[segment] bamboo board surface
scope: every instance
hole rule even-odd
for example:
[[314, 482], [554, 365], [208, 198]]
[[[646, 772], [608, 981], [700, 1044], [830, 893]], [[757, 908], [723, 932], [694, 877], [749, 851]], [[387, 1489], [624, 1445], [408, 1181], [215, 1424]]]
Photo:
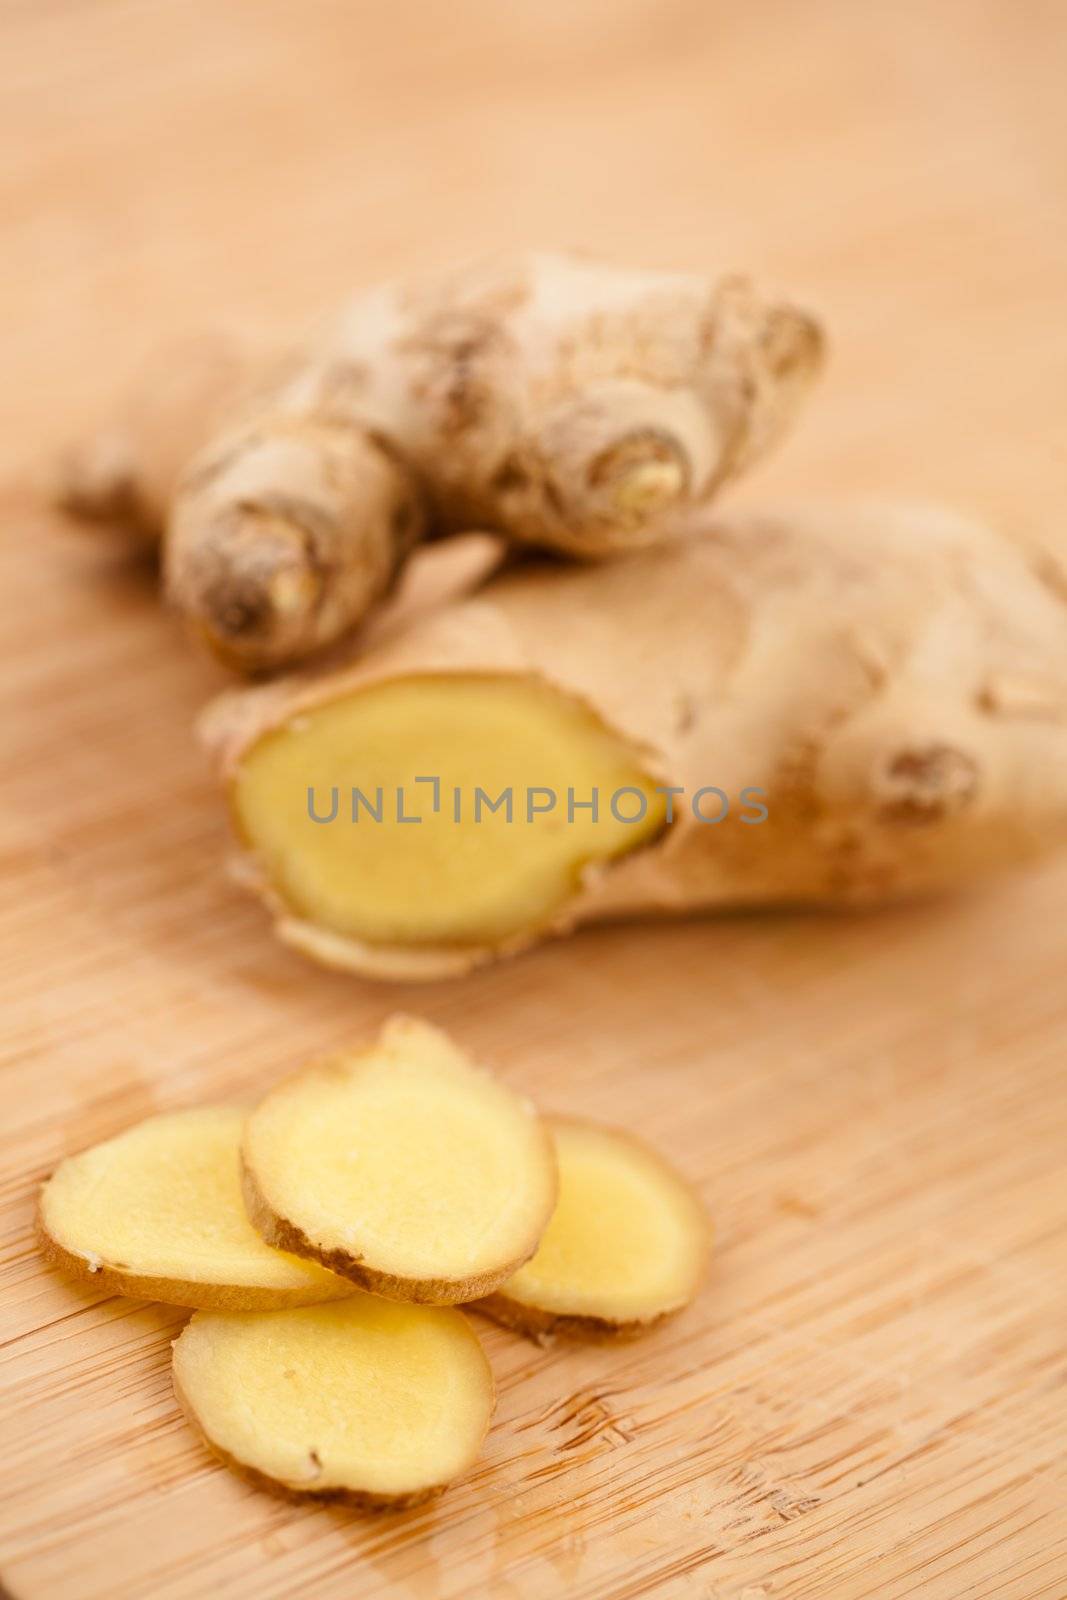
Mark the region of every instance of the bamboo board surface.
[[[0, 13], [3, 388], [0, 392], [4, 770], [0, 838], [3, 944], [0, 1385], [0, 1571], [14, 1600], [353, 1600], [532, 1600], [564, 1594], [577, 1600], [1062, 1600], [1067, 1593], [1067, 1074], [1067, 861], [953, 902], [864, 917], [765, 917], [603, 930], [459, 983], [398, 991], [319, 972], [274, 945], [261, 915], [222, 875], [225, 821], [191, 734], [193, 716], [222, 680], [157, 612], [148, 575], [47, 515], [28, 480], [48, 451], [113, 391], [158, 336], [230, 316], [287, 324], [348, 287], [414, 264], [532, 240], [671, 265], [751, 265], [805, 293], [831, 323], [835, 358], [808, 420], [745, 496], [886, 491], [947, 498], [1062, 543], [1067, 147], [1062, 85], [1067, 16], [1057, 3], [726, 5], [680, 0], [365, 5], [271, 0], [15, 0]], [[257, 1093], [300, 1058], [365, 1033], [397, 1005], [437, 1020], [545, 1105], [637, 1127], [701, 1184], [718, 1226], [714, 1275], [697, 1306], [639, 1344], [542, 1350], [485, 1327], [501, 1400], [483, 1459], [468, 1479], [431, 1507], [380, 1519], [276, 1503], [215, 1467], [176, 1413], [167, 1364], [180, 1313], [79, 1291], [42, 1267], [31, 1244], [32, 1193], [60, 1157], [156, 1109]]]

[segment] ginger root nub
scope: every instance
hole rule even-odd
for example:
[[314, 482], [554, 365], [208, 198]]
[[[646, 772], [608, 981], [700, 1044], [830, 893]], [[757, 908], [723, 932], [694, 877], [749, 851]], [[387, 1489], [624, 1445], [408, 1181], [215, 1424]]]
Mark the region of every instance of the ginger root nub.
[[308, 655], [330, 643], [386, 593], [409, 550], [423, 532], [424, 518], [419, 492], [410, 474], [356, 425], [282, 414], [250, 422], [195, 460], [179, 486], [171, 516], [166, 555], [167, 594], [219, 657], [249, 672], [267, 671]]

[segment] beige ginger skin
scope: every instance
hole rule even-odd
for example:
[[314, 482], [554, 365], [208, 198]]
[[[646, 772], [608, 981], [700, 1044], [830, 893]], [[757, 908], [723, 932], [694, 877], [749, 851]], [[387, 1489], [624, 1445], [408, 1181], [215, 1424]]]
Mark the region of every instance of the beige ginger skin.
[[756, 289], [747, 279], [622, 270], [593, 261], [543, 254], [486, 263], [360, 294], [297, 355], [263, 363], [229, 340], [202, 340], [161, 358], [127, 409], [105, 432], [71, 454], [64, 466], [59, 498], [81, 517], [122, 522], [150, 540], [164, 531], [166, 591], [197, 634], [234, 667], [259, 673], [295, 663], [352, 630], [387, 591], [416, 541], [471, 528], [497, 531], [516, 543], [592, 559], [672, 539], [684, 508], [706, 503], [785, 431], [822, 362], [822, 335], [808, 313]]
[[[447, 976], [600, 918], [762, 904], [865, 905], [941, 890], [1035, 857], [1067, 839], [1067, 600], [1013, 544], [963, 517], [923, 506], [812, 507], [698, 518], [684, 542], [594, 568], [546, 566], [496, 578], [481, 592], [443, 607], [353, 665], [224, 696], [205, 724], [230, 796], [242, 852], [242, 876], [269, 905], [280, 937], [323, 963], [399, 980]], [[514, 756], [515, 784], [540, 783], [554, 744], [565, 752], [564, 781], [583, 764], [581, 780], [666, 785], [761, 790], [770, 816], [762, 826], [700, 824], [683, 798], [670, 821], [653, 807], [645, 826], [608, 834], [602, 826], [457, 830], [438, 817], [416, 827], [315, 827], [303, 818], [303, 782], [371, 783], [392, 762], [414, 772], [435, 738], [443, 742], [443, 779], [470, 784], [498, 774], [501, 745], [518, 752], [532, 718], [535, 757]], [[504, 713], [502, 738], [488, 722]]]

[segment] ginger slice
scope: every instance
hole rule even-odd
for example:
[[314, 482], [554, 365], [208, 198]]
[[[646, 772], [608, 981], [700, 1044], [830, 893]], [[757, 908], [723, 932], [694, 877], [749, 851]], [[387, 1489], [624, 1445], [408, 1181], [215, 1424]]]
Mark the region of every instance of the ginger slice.
[[239, 1150], [244, 1112], [222, 1106], [159, 1114], [63, 1162], [42, 1188], [39, 1205], [39, 1233], [44, 1254], [71, 1275], [110, 1292], [197, 1308], [250, 1311], [308, 1305], [351, 1294], [351, 1286], [331, 1272], [268, 1247], [249, 1222], [241, 1197]]
[[173, 1346], [173, 1378], [177, 1396], [193, 1426], [216, 1455], [245, 1478], [290, 1498], [345, 1502], [369, 1508], [411, 1505], [433, 1496], [472, 1464], [485, 1437], [494, 1403], [493, 1375], [477, 1338], [464, 1317], [452, 1309], [404, 1306], [357, 1292], [344, 1302], [252, 1316], [222, 1313], [195, 1314]]
[[637, 1334], [693, 1299], [704, 1272], [710, 1243], [710, 1222], [696, 1193], [659, 1155], [627, 1133], [578, 1120], [560, 1117], [547, 1119], [555, 1141], [559, 1166], [559, 1202], [535, 1256], [479, 1308], [499, 1322], [536, 1337], [559, 1333], [590, 1338]]
[[309, 1065], [270, 1093], [248, 1119], [242, 1148], [248, 1212], [268, 1242], [329, 1266], [361, 1287], [393, 1299], [448, 1304], [473, 1300], [499, 1286], [533, 1253], [556, 1202], [556, 1164], [551, 1138], [531, 1105], [468, 1060], [441, 1032], [418, 1020], [394, 1016], [370, 1047]]
[[651, 841], [664, 827], [666, 803], [632, 747], [578, 700], [532, 679], [453, 673], [377, 683], [312, 707], [258, 741], [241, 759], [231, 794], [235, 825], [267, 881], [288, 912], [310, 925], [374, 945], [492, 944], [543, 925], [576, 893], [588, 864], [607, 861]]

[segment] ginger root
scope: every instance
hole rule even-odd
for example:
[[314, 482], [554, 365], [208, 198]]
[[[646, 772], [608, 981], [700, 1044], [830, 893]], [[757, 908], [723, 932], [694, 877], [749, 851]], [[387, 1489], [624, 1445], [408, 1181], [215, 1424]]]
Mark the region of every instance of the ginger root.
[[556, 1163], [551, 1139], [532, 1106], [475, 1066], [440, 1031], [414, 1019], [394, 1017], [371, 1048], [309, 1065], [268, 1094], [248, 1119], [242, 1144], [246, 1206], [267, 1242], [324, 1264], [363, 1288], [388, 1298], [442, 1305], [473, 1300], [503, 1283], [535, 1250], [556, 1200]]
[[514, 541], [590, 559], [672, 538], [683, 508], [704, 502], [770, 447], [787, 426], [821, 363], [822, 337], [814, 320], [788, 303], [761, 295], [744, 278], [627, 271], [561, 256], [534, 255], [452, 271], [360, 295], [301, 355], [276, 362], [246, 361], [234, 346], [206, 342], [149, 375], [143, 395], [100, 437], [74, 452], [65, 465], [59, 498], [69, 509], [94, 519], [120, 517], [150, 536], [166, 523], [165, 564], [168, 595], [212, 648], [234, 666], [256, 673], [296, 662], [352, 629], [386, 591], [417, 540], [470, 528], [495, 530]]
[[67, 1273], [102, 1291], [189, 1307], [246, 1312], [309, 1305], [352, 1294], [351, 1284], [321, 1267], [269, 1247], [251, 1225], [242, 1202], [239, 1157], [243, 1112], [230, 1107], [208, 1107], [157, 1115], [92, 1148], [65, 1160], [42, 1188], [37, 1219], [43, 1253]]
[[705, 1273], [710, 1243], [710, 1224], [696, 1192], [656, 1153], [629, 1134], [572, 1118], [549, 1118], [558, 1160], [560, 1186], [558, 1204], [534, 1256], [478, 1308], [497, 1321], [537, 1339], [558, 1335], [598, 1338], [626, 1337], [638, 1334], [691, 1302]]
[[494, 1405], [493, 1377], [478, 1340], [463, 1315], [455, 1310], [401, 1305], [358, 1293], [337, 1304], [251, 1316], [197, 1313], [174, 1344], [172, 1372], [176, 1394], [193, 1427], [216, 1456], [242, 1476], [289, 1499], [344, 1503], [367, 1509], [410, 1507], [434, 1496], [471, 1466], [485, 1437]]
[[[326, 964], [394, 979], [445, 976], [602, 917], [757, 904], [868, 904], [939, 890], [1028, 859], [1067, 839], [1067, 604], [1012, 544], [962, 517], [925, 507], [861, 507], [702, 517], [682, 543], [597, 567], [537, 567], [496, 578], [480, 593], [443, 607], [349, 666], [226, 695], [205, 723], [229, 794], [245, 880], [266, 899], [283, 939]], [[500, 798], [512, 790], [510, 821]]]

